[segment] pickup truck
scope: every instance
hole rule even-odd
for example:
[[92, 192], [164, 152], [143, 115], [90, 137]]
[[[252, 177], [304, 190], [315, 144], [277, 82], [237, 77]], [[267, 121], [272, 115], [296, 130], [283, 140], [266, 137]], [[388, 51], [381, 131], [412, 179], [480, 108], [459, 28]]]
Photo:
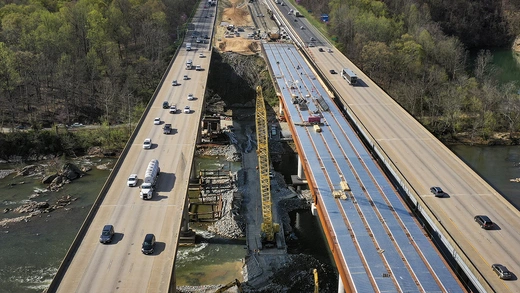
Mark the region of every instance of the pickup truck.
[[163, 133], [166, 134], [170, 134], [172, 130], [171, 128], [171, 124], [165, 124], [163, 128]]

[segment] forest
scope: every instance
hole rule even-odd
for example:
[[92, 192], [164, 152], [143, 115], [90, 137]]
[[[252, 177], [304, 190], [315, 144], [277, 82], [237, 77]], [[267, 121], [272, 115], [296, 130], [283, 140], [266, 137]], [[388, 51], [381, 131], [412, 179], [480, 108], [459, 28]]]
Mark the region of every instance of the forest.
[[[25, 135], [0, 133], [0, 159], [22, 154], [25, 149], [34, 155], [72, 150], [71, 144], [83, 148], [89, 143], [73, 134], [61, 135], [57, 132], [42, 134], [40, 129], [75, 123], [106, 125], [129, 124], [138, 119], [158, 84], [181, 39], [197, 2], [180, 0], [82, 0], [74, 1], [52, 0], [0, 0], [0, 128], [31, 128], [35, 133]], [[323, 13], [330, 14], [330, 21], [325, 26], [336, 46], [406, 109], [437, 136], [446, 139], [454, 138], [458, 133], [466, 133], [475, 141], [488, 138], [495, 132], [507, 132], [516, 142], [520, 125], [520, 97], [517, 83], [501, 84], [496, 80], [496, 69], [491, 66], [491, 53], [485, 49], [509, 46], [520, 32], [520, 0], [493, 1], [445, 0], [389, 0], [385, 1], [363, 0], [298, 0], [298, 4], [318, 18]], [[110, 144], [120, 145], [130, 130], [125, 130], [108, 139]], [[9, 148], [20, 143], [30, 143], [27, 148]], [[43, 140], [54, 143], [54, 147], [41, 144]], [[478, 52], [476, 57], [470, 57], [469, 50]], [[96, 144], [107, 143], [96, 138]]]
[[[355, 0], [299, 0], [299, 4], [318, 18], [323, 13], [329, 14], [330, 18], [327, 29], [332, 38], [337, 40], [342, 52], [377, 83], [410, 113], [438, 137], [445, 140], [453, 140], [457, 134], [464, 133], [473, 141], [487, 140], [496, 132], [506, 132], [515, 144], [518, 140], [518, 130], [520, 126], [520, 102], [519, 87], [518, 83], [500, 84], [497, 80], [497, 69], [493, 67], [491, 53], [485, 49], [511, 46], [515, 37], [520, 33], [520, 1], [411, 0], [387, 1]], [[478, 54], [471, 59], [470, 50], [477, 50]]]

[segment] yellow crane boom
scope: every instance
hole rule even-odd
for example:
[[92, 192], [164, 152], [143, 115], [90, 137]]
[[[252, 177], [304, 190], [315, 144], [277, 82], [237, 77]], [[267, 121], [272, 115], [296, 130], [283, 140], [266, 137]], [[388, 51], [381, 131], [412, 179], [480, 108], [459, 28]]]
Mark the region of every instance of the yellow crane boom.
[[279, 229], [279, 225], [273, 222], [271, 193], [270, 188], [270, 179], [269, 175], [270, 169], [269, 156], [268, 139], [267, 118], [264, 100], [261, 87], [257, 86], [256, 90], [257, 94], [256, 101], [256, 122], [257, 144], [258, 166], [260, 181], [260, 190], [262, 202], [262, 213], [263, 221], [261, 227], [262, 238], [264, 243], [268, 246], [274, 246], [275, 242], [275, 234]]

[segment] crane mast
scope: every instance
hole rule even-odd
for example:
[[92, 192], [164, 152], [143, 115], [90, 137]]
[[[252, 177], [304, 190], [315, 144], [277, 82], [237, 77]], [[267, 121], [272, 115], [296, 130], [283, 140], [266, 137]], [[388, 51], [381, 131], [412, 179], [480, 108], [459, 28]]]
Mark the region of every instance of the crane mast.
[[270, 179], [269, 175], [270, 169], [269, 156], [268, 139], [267, 118], [264, 100], [261, 87], [257, 86], [256, 90], [257, 94], [256, 101], [256, 122], [257, 144], [258, 166], [260, 181], [260, 191], [262, 203], [262, 213], [263, 221], [261, 226], [262, 242], [267, 247], [275, 246], [275, 234], [279, 229], [279, 225], [273, 222], [271, 193], [270, 186]]

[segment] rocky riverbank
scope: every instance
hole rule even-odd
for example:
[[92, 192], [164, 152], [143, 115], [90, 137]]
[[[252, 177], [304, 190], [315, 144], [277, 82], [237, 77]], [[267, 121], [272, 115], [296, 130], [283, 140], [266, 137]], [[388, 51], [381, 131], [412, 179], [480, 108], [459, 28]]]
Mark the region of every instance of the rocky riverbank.
[[[34, 182], [35, 177], [46, 188], [34, 188], [32, 192], [26, 195], [26, 199], [18, 200], [16, 202], [18, 206], [13, 207], [14, 201], [4, 202], [7, 207], [3, 208], [2, 212], [4, 216], [0, 218], [0, 227], [8, 228], [11, 224], [30, 221], [30, 219], [37, 216], [41, 217], [44, 214], [48, 214], [59, 209], [65, 208], [79, 198], [72, 195], [63, 195], [57, 198], [46, 196], [49, 192], [56, 192], [62, 189], [66, 185], [85, 176], [92, 168], [93, 162], [88, 158], [82, 158], [79, 162], [80, 166], [69, 162], [61, 164], [54, 159], [43, 161], [36, 164], [27, 165], [18, 169], [12, 169], [0, 170], [0, 179], [4, 178], [14, 173], [14, 177], [15, 181], [8, 184], [7, 188], [11, 188], [17, 185], [24, 185], [28, 182]], [[108, 168], [107, 163], [96, 166], [99, 168]]]

